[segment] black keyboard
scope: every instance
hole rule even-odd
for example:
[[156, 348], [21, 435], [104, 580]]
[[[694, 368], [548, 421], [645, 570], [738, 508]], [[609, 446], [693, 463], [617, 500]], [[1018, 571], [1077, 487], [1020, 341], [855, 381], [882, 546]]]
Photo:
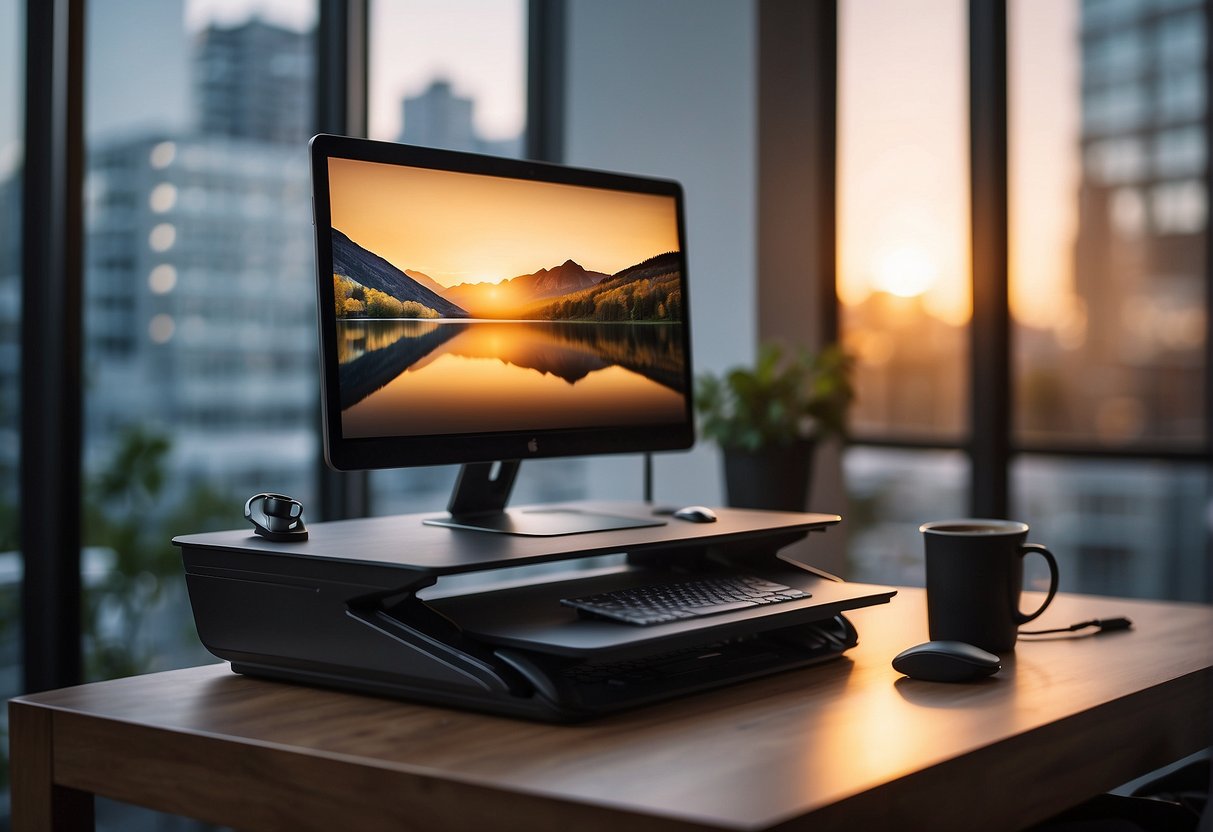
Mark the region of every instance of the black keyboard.
[[706, 577], [685, 582], [637, 587], [570, 599], [562, 599], [561, 603], [589, 616], [602, 617], [629, 624], [644, 626], [727, 612], [810, 597], [808, 593], [758, 577], [747, 575], [726, 575]]

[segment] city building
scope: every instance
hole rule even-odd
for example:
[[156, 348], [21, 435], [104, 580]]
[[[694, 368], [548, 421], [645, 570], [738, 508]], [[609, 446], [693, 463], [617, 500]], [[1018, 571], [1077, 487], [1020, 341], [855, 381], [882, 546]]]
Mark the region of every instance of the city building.
[[313, 132], [313, 101], [310, 82], [314, 72], [312, 33], [299, 33], [254, 17], [244, 23], [229, 27], [210, 25], [200, 33], [195, 44], [193, 91], [198, 133], [250, 139], [281, 144], [305, 142]]
[[314, 422], [317, 410], [314, 282], [305, 149], [256, 140], [201, 135], [193, 136], [146, 136], [93, 150], [86, 185], [86, 383], [92, 394], [87, 398], [86, 445], [92, 464], [107, 458], [124, 430], [137, 428], [171, 437], [172, 484], [183, 493], [202, 482], [233, 495], [267, 489], [308, 490], [318, 452]]
[[1118, 444], [1144, 438], [1163, 443], [1201, 435], [1206, 417], [1201, 394], [1205, 335], [1207, 117], [1205, 6], [1197, 0], [1153, 0], [1135, 3], [1083, 3], [1081, 9], [1081, 181], [1078, 192], [1080, 220], [1075, 249], [1075, 291], [1087, 313], [1085, 344], [1071, 355], [1063, 372], [1073, 385], [1066, 408], [1074, 425], [1094, 425], [1100, 441]]
[[198, 34], [192, 63], [197, 120], [195, 129], [182, 135], [144, 134], [110, 140], [90, 149], [85, 189], [86, 239], [86, 303], [87, 464], [106, 459], [123, 432], [134, 428], [171, 437], [171, 479], [178, 497], [204, 482], [214, 491], [235, 495], [274, 487], [304, 494], [310, 491], [318, 448], [315, 427], [317, 408], [314, 286], [305, 141], [312, 123], [308, 80], [312, 72], [310, 37], [254, 19], [233, 27], [210, 26]]
[[478, 133], [474, 124], [475, 100], [457, 94], [449, 80], [436, 77], [422, 94], [404, 98], [401, 104], [403, 120], [403, 128], [398, 139], [402, 143], [502, 156], [517, 157], [522, 153], [522, 136], [498, 140], [486, 139]]

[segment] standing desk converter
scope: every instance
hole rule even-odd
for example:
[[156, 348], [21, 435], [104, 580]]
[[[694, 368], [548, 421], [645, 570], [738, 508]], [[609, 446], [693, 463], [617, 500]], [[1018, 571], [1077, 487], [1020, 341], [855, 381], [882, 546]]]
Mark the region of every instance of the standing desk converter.
[[[423, 514], [313, 524], [303, 543], [270, 542], [243, 530], [178, 537], [199, 636], [212, 653], [231, 662], [236, 672], [548, 720], [575, 720], [823, 661], [856, 645], [857, 634], [842, 612], [887, 601], [896, 593], [892, 588], [848, 583], [777, 555], [782, 548], [841, 520], [835, 515], [724, 509], [717, 523], [670, 522], [658, 526], [546, 537], [517, 536], [425, 525]], [[806, 599], [644, 627], [584, 618], [559, 603], [561, 599], [722, 571], [744, 571], [808, 592]], [[652, 518], [650, 506], [622, 503], [583, 503], [516, 510], [537, 512], [590, 512]], [[552, 573], [518, 579], [500, 570], [555, 563]], [[575, 561], [604, 555], [624, 555], [586, 570]]]

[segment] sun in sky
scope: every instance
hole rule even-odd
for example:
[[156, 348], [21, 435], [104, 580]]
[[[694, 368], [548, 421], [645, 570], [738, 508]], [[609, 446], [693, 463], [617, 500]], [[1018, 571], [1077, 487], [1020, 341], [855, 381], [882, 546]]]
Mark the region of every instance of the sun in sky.
[[[971, 316], [971, 244], [965, 3], [954, 0], [856, 0], [840, 6], [838, 294], [844, 305], [856, 306], [876, 292], [920, 300], [926, 313], [954, 325], [965, 325]], [[1079, 89], [1076, 2], [1023, 1], [1012, 9], [1010, 46], [1010, 303], [1017, 322], [1063, 332], [1074, 320], [1073, 248], [1077, 227]]]
[[888, 251], [878, 258], [874, 280], [875, 288], [903, 298], [908, 298], [921, 295], [933, 285], [938, 276], [938, 269], [927, 253], [919, 249], [907, 247], [899, 247]]

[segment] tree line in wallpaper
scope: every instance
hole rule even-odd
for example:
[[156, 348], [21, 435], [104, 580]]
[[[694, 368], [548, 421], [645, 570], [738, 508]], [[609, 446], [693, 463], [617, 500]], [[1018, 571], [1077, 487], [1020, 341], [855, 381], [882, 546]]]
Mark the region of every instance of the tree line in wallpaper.
[[422, 272], [400, 269], [333, 228], [333, 271], [335, 315], [342, 319], [395, 318], [493, 318], [562, 321], [633, 322], [677, 322], [682, 320], [681, 253], [666, 251], [611, 275], [589, 271], [571, 259], [557, 266], [496, 283], [467, 283], [445, 288]]

